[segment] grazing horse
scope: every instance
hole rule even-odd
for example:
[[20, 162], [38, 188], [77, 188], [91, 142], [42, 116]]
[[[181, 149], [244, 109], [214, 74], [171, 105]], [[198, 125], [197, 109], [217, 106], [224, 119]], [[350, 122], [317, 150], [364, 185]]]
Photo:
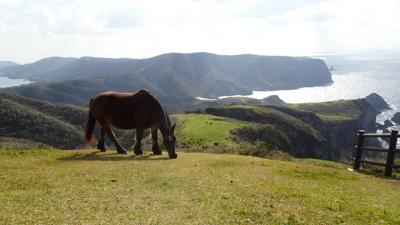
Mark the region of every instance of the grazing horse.
[[135, 93], [105, 92], [99, 94], [90, 100], [88, 120], [85, 129], [85, 135], [87, 143], [91, 143], [96, 119], [101, 126], [100, 136], [97, 147], [101, 151], [105, 151], [104, 139], [104, 135], [107, 134], [114, 144], [119, 154], [126, 154], [126, 150], [119, 144], [111, 128], [112, 125], [120, 129], [136, 129], [136, 143], [134, 147], [134, 152], [137, 156], [143, 154], [141, 147], [141, 143], [144, 129], [151, 128], [152, 142], [152, 150], [154, 154], [161, 155], [161, 151], [158, 145], [157, 138], [158, 128], [161, 132], [163, 137], [163, 143], [168, 153], [170, 158], [177, 158], [175, 151], [175, 146], [176, 138], [174, 134], [175, 124], [172, 126], [169, 116], [164, 108], [160, 104], [156, 98], [151, 95], [147, 90], [141, 90]]

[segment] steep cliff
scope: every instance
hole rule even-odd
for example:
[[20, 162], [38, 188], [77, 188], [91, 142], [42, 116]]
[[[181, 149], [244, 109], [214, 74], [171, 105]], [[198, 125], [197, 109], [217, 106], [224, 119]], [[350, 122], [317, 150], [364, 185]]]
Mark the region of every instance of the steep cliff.
[[[291, 144], [283, 143], [282, 146], [292, 146], [287, 152], [299, 157], [308, 157], [321, 158], [321, 153], [318, 147], [324, 144], [326, 140], [321, 134], [321, 133], [310, 125], [288, 114], [287, 114], [268, 106], [259, 107], [253, 106], [244, 106], [237, 105], [220, 108], [209, 108], [204, 111], [212, 115], [232, 118], [243, 121], [251, 122], [255, 123], [254, 127], [259, 126], [256, 124], [270, 125], [274, 126], [286, 135]], [[256, 135], [252, 138], [258, 139], [260, 135]]]
[[[260, 107], [252, 106], [228, 106], [220, 108], [209, 108], [205, 110], [209, 114], [237, 119], [254, 123], [254, 127], [259, 126], [256, 124], [272, 125], [288, 136], [289, 144], [283, 142], [282, 146], [290, 146], [290, 150], [284, 150], [298, 157], [310, 157], [333, 160], [349, 159], [352, 155], [352, 151], [356, 142], [356, 135], [358, 130], [363, 129], [369, 132], [376, 132], [375, 122], [376, 112], [369, 102], [364, 99], [348, 100], [321, 103], [303, 104], [297, 104], [285, 106], [264, 106]], [[262, 136], [255, 132], [254, 138], [258, 139]], [[373, 140], [373, 144], [377, 144]]]
[[[327, 140], [327, 145], [323, 147], [325, 149], [323, 158], [335, 160], [351, 158], [354, 147], [356, 143], [356, 135], [359, 130], [365, 130], [368, 132], [376, 132], [376, 112], [373, 106], [365, 99], [359, 99], [355, 100], [343, 100], [323, 103], [303, 104], [292, 105], [291, 107], [299, 110], [303, 110], [309, 113], [315, 113], [315, 116], [302, 117], [302, 116], [298, 117], [314, 127], [316, 129], [320, 131]], [[376, 140], [370, 140], [370, 144], [375, 145], [377, 144]]]

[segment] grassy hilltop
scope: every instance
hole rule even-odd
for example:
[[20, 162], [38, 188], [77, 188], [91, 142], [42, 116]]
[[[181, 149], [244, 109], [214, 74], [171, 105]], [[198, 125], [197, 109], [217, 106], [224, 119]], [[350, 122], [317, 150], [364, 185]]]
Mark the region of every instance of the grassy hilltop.
[[[355, 143], [355, 132], [359, 129], [372, 130], [375, 126], [375, 111], [364, 99], [308, 104], [300, 104], [276, 106], [262, 105], [266, 100], [253, 100], [245, 98], [235, 98], [222, 101], [204, 102], [197, 107], [204, 109], [203, 113], [176, 114], [172, 117], [176, 118], [178, 143], [182, 150], [208, 152], [224, 152], [254, 155], [263, 157], [277, 151], [283, 152], [298, 157], [308, 157], [332, 160], [339, 160], [349, 157], [350, 152]], [[60, 149], [79, 149], [84, 147], [83, 128], [87, 118], [87, 109], [65, 104], [58, 104], [17, 96], [0, 93], [0, 149], [29, 145], [27, 141], [33, 142], [35, 146], [42, 144]], [[120, 142], [124, 147], [129, 148], [135, 143], [134, 131], [125, 132], [114, 128]], [[152, 143], [149, 139], [144, 143]], [[93, 136], [97, 137], [97, 130]]]
[[[134, 158], [131, 149], [128, 155], [117, 155], [113, 149], [105, 153], [89, 150], [59, 151], [51, 148], [80, 148], [83, 144], [82, 126], [86, 120], [86, 109], [64, 104], [57, 104], [4, 94], [0, 95], [0, 224], [400, 224], [400, 218], [400, 193], [400, 184], [398, 180], [390, 180], [348, 171], [346, 165], [332, 162], [307, 159], [295, 159], [289, 156], [312, 157], [339, 159], [343, 149], [347, 155], [355, 138], [348, 132], [375, 122], [374, 109], [363, 100], [356, 100], [311, 104], [278, 106], [234, 105], [226, 104], [210, 106], [200, 113], [174, 114], [173, 118], [177, 123], [176, 135], [178, 139], [179, 156], [177, 160], [168, 160], [166, 156], [146, 155]], [[133, 133], [115, 130], [123, 146], [130, 147], [134, 142]], [[272, 160], [241, 155], [249, 155], [265, 157], [277, 157], [286, 161]], [[145, 139], [144, 149], [150, 149], [149, 140]], [[221, 152], [238, 154], [209, 154], [208, 152]], [[181, 151], [203, 153], [185, 153]]]
[[400, 224], [400, 182], [348, 171], [345, 165], [329, 162], [305, 159], [288, 162], [228, 154], [186, 153], [180, 152], [177, 160], [169, 160], [164, 156], [147, 155], [136, 157], [130, 155], [117, 155], [112, 152], [102, 153], [78, 150], [74, 151], [35, 150], [33, 151], [0, 151], [0, 224]]

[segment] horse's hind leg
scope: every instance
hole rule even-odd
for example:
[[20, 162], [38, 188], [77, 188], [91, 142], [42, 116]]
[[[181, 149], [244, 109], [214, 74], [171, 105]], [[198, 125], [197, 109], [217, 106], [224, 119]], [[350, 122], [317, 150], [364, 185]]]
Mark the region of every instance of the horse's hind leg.
[[137, 128], [136, 131], [136, 143], [134, 147], [134, 153], [137, 155], [142, 155], [143, 153], [142, 149], [141, 148], [141, 142], [143, 135], [143, 131], [145, 131], [141, 128]]
[[116, 148], [118, 153], [121, 154], [125, 154], [127, 153], [125, 149], [119, 144], [111, 128], [111, 126], [109, 122], [105, 122], [103, 127], [105, 130], [105, 131], [114, 144]]
[[161, 155], [162, 153], [162, 152], [159, 147], [158, 144], [158, 137], [157, 139], [158, 131], [158, 127], [154, 127], [152, 128], [151, 129], [152, 146], [152, 148], [153, 154], [157, 155]]
[[98, 149], [102, 152], [105, 152], [106, 150], [104, 142], [105, 141], [104, 138], [106, 132], [103, 127], [100, 130], [100, 136], [98, 141], [97, 148]]

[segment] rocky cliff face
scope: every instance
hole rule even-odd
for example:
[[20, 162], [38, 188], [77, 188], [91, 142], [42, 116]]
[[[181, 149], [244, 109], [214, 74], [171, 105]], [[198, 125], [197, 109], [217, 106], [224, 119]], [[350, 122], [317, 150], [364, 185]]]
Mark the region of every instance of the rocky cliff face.
[[366, 98], [365, 99], [374, 107], [377, 112], [381, 112], [385, 110], [391, 109], [388, 103], [379, 95], [375, 93], [371, 93], [370, 95], [366, 96]]
[[[376, 132], [376, 112], [374, 108], [365, 100], [360, 100], [360, 109], [362, 112], [359, 117], [351, 120], [347, 120], [338, 122], [327, 121], [324, 131], [325, 136], [328, 140], [328, 144], [329, 154], [328, 158], [332, 158], [333, 160], [346, 159], [350, 159], [352, 156], [352, 151], [357, 141], [357, 136], [358, 130], [363, 130], [374, 133]], [[376, 139], [368, 139], [366, 143], [369, 145], [378, 145]]]
[[396, 112], [398, 113], [395, 113], [393, 117], [390, 119], [397, 124], [400, 124], [400, 112]]
[[[290, 146], [290, 149], [285, 151], [297, 157], [310, 157], [337, 161], [343, 159], [348, 159], [352, 157], [352, 152], [357, 140], [357, 132], [362, 129], [368, 132], [375, 132], [376, 128], [375, 124], [376, 112], [370, 103], [363, 99], [326, 103], [315, 103], [310, 107], [304, 107], [309, 110], [301, 109], [296, 109], [284, 106], [264, 106], [260, 107], [250, 106], [230, 106], [222, 108], [207, 108], [206, 112], [213, 115], [222, 116], [255, 123], [254, 127], [259, 126], [256, 124], [270, 124], [274, 126], [286, 135], [289, 142], [289, 144], [283, 142], [282, 146]], [[376, 140], [371, 140], [370, 145], [377, 145]], [[255, 135], [254, 138], [260, 140], [260, 135]], [[337, 116], [346, 113], [346, 116]], [[326, 108], [324, 112], [322, 108]]]
[[[322, 117], [323, 119], [313, 112], [319, 110], [318, 103], [315, 107], [315, 110], [305, 111], [294, 111], [289, 108], [277, 108], [300, 119], [318, 130], [326, 138], [327, 142], [320, 146], [318, 146], [321, 158], [326, 159], [333, 160], [348, 159], [352, 157], [352, 151], [356, 143], [358, 130], [364, 130], [368, 132], [376, 132], [376, 109], [365, 99], [360, 99], [341, 102], [341, 106], [346, 105], [351, 105], [351, 109], [347, 109], [352, 111], [352, 116], [349, 116], [344, 119], [327, 119], [327, 117]], [[378, 145], [377, 141], [373, 139], [368, 141], [368, 145]], [[336, 112], [332, 110], [332, 114], [339, 114], [342, 109], [338, 106]]]

